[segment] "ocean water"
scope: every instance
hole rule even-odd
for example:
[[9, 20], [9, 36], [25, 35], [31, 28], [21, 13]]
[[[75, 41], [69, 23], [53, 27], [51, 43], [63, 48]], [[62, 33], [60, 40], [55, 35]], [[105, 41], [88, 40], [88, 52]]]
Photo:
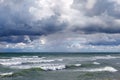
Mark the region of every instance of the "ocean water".
[[1, 53], [0, 56], [0, 80], [120, 80], [120, 54], [110, 53], [102, 53], [104, 54], [98, 53], [82, 53], [84, 54], [76, 53], [12, 53]]

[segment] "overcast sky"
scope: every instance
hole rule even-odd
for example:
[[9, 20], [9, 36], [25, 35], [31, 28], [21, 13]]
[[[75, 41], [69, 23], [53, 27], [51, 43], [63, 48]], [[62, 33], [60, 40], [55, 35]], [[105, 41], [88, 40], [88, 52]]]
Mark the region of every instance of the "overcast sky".
[[33, 51], [34, 52], [109, 52], [120, 52], [120, 0], [0, 0], [0, 52], [12, 52], [16, 51], [25, 52]]

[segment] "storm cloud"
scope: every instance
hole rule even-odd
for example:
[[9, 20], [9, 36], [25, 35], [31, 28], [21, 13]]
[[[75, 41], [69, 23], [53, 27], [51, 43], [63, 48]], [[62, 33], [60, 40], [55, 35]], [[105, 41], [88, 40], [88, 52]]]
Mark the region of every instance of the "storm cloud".
[[[47, 51], [55, 51], [53, 50], [62, 51], [69, 51], [69, 48], [74, 48], [70, 50], [76, 51], [81, 48], [81, 49], [84, 48], [86, 52], [86, 49], [95, 51], [98, 47], [102, 46], [101, 50], [104, 46], [112, 47], [118, 49], [118, 48], [120, 44], [119, 40], [120, 34], [120, 1], [118, 0], [58, 0], [60, 1], [54, 0], [19, 0], [21, 1], [15, 0], [0, 0], [0, 47], [3, 48], [10, 48], [21, 49], [21, 48], [26, 50], [29, 49], [39, 47], [38, 51], [43, 51], [47, 49], [49, 47], [50, 50]], [[100, 38], [104, 39], [99, 41], [99, 37]], [[57, 48], [55, 46], [59, 45]], [[109, 40], [113, 40], [114, 41], [109, 41]], [[106, 38], [108, 39], [106, 42]]]

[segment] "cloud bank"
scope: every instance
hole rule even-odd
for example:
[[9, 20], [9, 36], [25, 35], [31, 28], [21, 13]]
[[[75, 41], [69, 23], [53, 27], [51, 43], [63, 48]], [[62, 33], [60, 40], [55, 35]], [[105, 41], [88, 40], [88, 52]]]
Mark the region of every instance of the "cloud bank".
[[27, 51], [31, 50], [44, 52], [42, 51], [64, 51], [79, 51], [77, 52], [84, 51], [119, 51], [120, 44], [119, 40], [120, 32], [120, 1], [118, 0], [58, 0], [19, 0], [21, 1], [15, 0], [0, 0], [0, 51], [9, 51], [14, 50]]

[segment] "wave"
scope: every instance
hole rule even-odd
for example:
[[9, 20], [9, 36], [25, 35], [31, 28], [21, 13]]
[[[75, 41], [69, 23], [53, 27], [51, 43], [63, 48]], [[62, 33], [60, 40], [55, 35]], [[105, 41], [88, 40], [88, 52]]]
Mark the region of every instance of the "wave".
[[93, 62], [93, 64], [98, 65], [99, 65], [101, 64], [97, 62]]
[[26, 69], [37, 68], [41, 68], [42, 70], [49, 71], [59, 70], [66, 69], [76, 68], [81, 67], [81, 64], [73, 64], [69, 65], [61, 64], [34, 64], [30, 65], [18, 65], [10, 66], [10, 68], [15, 69]]
[[78, 67], [82, 65], [80, 64], [74, 64], [74, 66]]
[[80, 62], [85, 61], [90, 61], [101, 60], [99, 59], [103, 60], [116, 59], [120, 58], [120, 56], [115, 56], [109, 55], [101, 56], [103, 55], [99, 56], [95, 55], [97, 56], [86, 56], [80, 57], [82, 56], [72, 57], [62, 57], [63, 60], [60, 61], [66, 60], [71, 61], [71, 60], [74, 61], [82, 61]]
[[11, 77], [24, 76], [28, 75], [34, 72], [45, 71], [43, 69], [39, 68], [31, 68], [29, 69], [24, 69], [16, 72], [12, 72], [0, 73], [0, 77], [4, 78], [5, 77]]
[[17, 65], [22, 64], [22, 62], [0, 62], [0, 64], [6, 66]]
[[39, 56], [20, 56], [23, 58], [39, 58]]
[[[64, 57], [64, 60], [63, 58], [61, 59], [62, 58], [58, 59], [54, 59], [56, 58], [50, 59], [45, 58], [47, 57], [32, 56], [27, 56], [13, 57], [9, 59], [8, 58], [4, 59], [0, 59], [0, 64], [6, 66], [18, 65], [27, 64], [37, 64], [46, 63], [59, 62], [63, 62], [64, 64], [63, 60], [69, 61], [73, 60], [71, 61], [92, 61], [100, 59], [113, 59], [118, 58], [120, 57], [110, 56], [112, 55], [109, 55], [105, 56], [101, 56], [87, 57], [76, 57], [78, 58], [74, 57], [76, 58], [72, 57], [73, 58], [69, 57]], [[92, 64], [100, 64], [96, 62], [95, 62]]]
[[0, 73], [0, 77], [10, 76], [14, 74], [13, 72], [9, 72], [5, 73]]
[[66, 66], [64, 65], [54, 65], [50, 66], [42, 66], [41, 69], [46, 70], [61, 70], [66, 68]]
[[119, 57], [108, 55], [104, 56], [97, 56], [93, 57], [93, 60], [104, 59], [113, 59], [120, 58], [120, 57]]
[[27, 69], [36, 68], [40, 68], [44, 70], [61, 70], [66, 68], [66, 66], [62, 64], [35, 64], [33, 65], [20, 65], [10, 66], [10, 68], [17, 69]]
[[63, 59], [56, 59], [56, 61], [63, 61]]
[[92, 62], [94, 63], [89, 63], [77, 64], [66, 65], [66, 67], [67, 69], [72, 68], [76, 68], [80, 67], [80, 68], [93, 67], [101, 64], [97, 62]]
[[0, 64], [4, 66], [6, 66], [10, 68], [17, 69], [25, 69], [36, 68], [40, 68], [44, 70], [60, 70], [66, 68], [66, 66], [62, 64], [54, 64], [55, 61], [60, 62], [64, 60], [62, 59], [46, 59], [46, 57], [32, 56], [22, 56], [20, 57], [13, 57], [9, 59], [8, 58], [6, 59], [0, 59]]
[[117, 72], [118, 70], [110, 66], [105, 66], [107, 67], [99, 68], [89, 69], [79, 70], [81, 71], [94, 72], [104, 72], [102, 71], [111, 72]]
[[72, 69], [77, 68], [81, 66], [81, 64], [72, 64], [70, 65], [66, 65], [66, 69]]
[[9, 66], [16, 65], [29, 64], [33, 64], [46, 63], [50, 63], [56, 61], [63, 61], [60, 59], [57, 60], [49, 59], [40, 58], [36, 56], [32, 57], [14, 57], [13, 59], [13, 57], [10, 59], [0, 59], [0, 64], [4, 66]]
[[48, 63], [57, 62], [61, 62], [64, 60], [62, 59], [46, 59], [46, 57], [32, 56], [22, 56], [18, 57], [12, 57], [8, 59], [9, 58], [4, 59], [6, 58], [0, 59], [0, 65], [7, 66], [21, 65], [22, 65], [29, 64], [27, 65], [32, 64], [37, 64]]

